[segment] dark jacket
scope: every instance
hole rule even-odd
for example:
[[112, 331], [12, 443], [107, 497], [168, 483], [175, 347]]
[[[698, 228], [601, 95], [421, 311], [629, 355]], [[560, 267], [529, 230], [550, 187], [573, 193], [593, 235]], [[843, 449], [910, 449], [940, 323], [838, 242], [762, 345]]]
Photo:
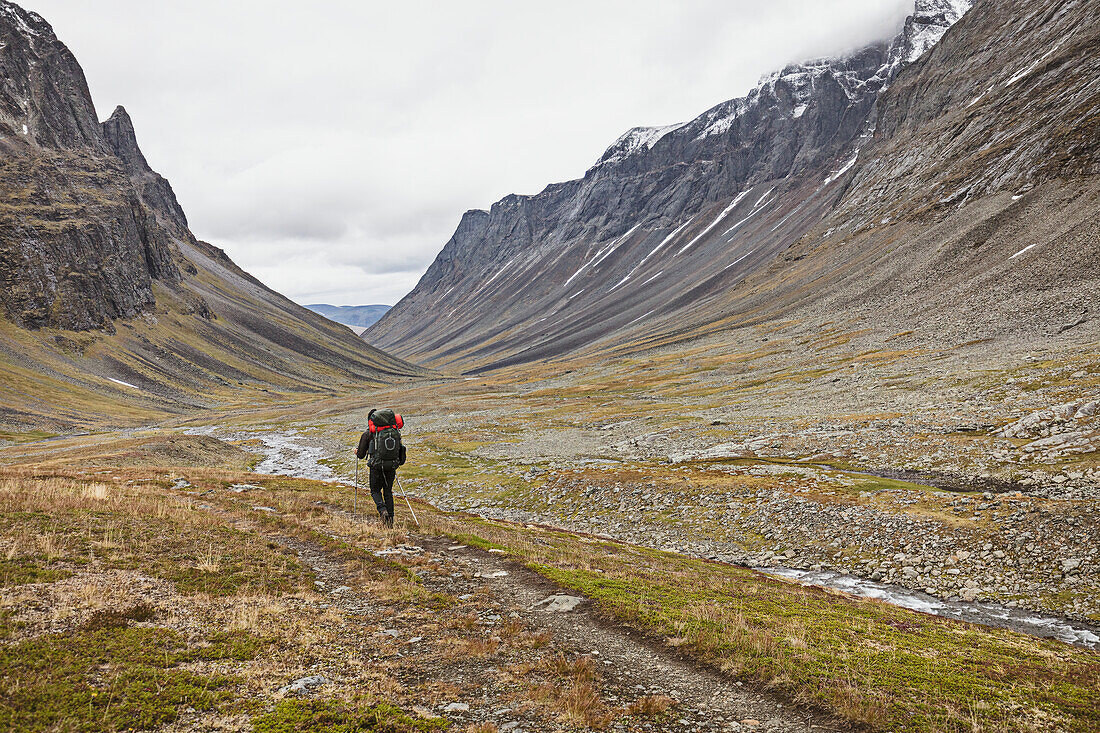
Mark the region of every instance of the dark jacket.
[[361, 437], [356, 452], [357, 459], [365, 459], [369, 453], [373, 451], [373, 436], [368, 432], [364, 432]]
[[[362, 433], [356, 452], [357, 458], [362, 459], [367, 458], [367, 462], [368, 466], [374, 466], [371, 457], [374, 452], [374, 435], [369, 432]], [[406, 448], [403, 443], [400, 447], [400, 465], [405, 465], [407, 454]]]

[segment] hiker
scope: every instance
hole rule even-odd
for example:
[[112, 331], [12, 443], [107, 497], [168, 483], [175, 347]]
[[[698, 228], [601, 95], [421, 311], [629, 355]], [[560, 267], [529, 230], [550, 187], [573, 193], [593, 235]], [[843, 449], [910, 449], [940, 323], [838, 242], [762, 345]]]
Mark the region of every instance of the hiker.
[[402, 442], [400, 430], [403, 426], [402, 417], [391, 409], [372, 409], [368, 415], [368, 430], [362, 434], [356, 453], [358, 459], [366, 458], [369, 469], [369, 484], [372, 496], [383, 524], [389, 527], [393, 527], [394, 509], [393, 489], [396, 478], [396, 469], [406, 462], [406, 449]]

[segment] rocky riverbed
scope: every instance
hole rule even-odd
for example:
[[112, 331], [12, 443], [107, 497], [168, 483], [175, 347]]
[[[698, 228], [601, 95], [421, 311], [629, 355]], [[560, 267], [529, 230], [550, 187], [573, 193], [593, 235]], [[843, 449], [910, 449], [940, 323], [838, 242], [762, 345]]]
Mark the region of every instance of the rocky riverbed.
[[[1096, 518], [1093, 506], [1083, 506], [1080, 518], [1056, 518], [1044, 501], [1019, 493], [970, 497], [918, 486], [871, 491], [860, 487], [869, 477], [819, 466], [779, 464], [678, 466], [660, 469], [678, 480], [629, 484], [613, 480], [621, 464], [607, 460], [589, 463], [585, 475], [551, 476], [542, 491], [547, 507], [571, 507], [573, 512], [530, 511], [461, 490], [457, 493], [409, 477], [410, 491], [424, 493], [442, 506], [515, 521], [548, 523], [684, 554], [748, 566], [805, 583], [820, 585], [926, 612], [1007, 628], [1100, 649], [1100, 629], [1088, 622], [1097, 621]], [[326, 442], [295, 431], [285, 433], [207, 427], [188, 431], [247, 443], [262, 456], [257, 472], [335, 480], [336, 473], [319, 461], [326, 455]], [[691, 487], [703, 482], [713, 487], [716, 477], [766, 483], [774, 488], [699, 492]], [[1046, 551], [1045, 543], [1027, 539], [1059, 536], [1057, 557]], [[513, 467], [529, 478], [547, 473], [538, 469]]]
[[749, 566], [835, 571], [917, 590], [950, 601], [996, 601], [1010, 608], [1026, 608], [1089, 621], [1100, 621], [1100, 575], [1097, 565], [1100, 542], [1100, 509], [1090, 501], [1048, 500], [1021, 493], [962, 495], [916, 486], [883, 488], [857, 475], [803, 466], [760, 465], [673, 468], [668, 481], [626, 482], [617, 480], [611, 468], [554, 476], [537, 492], [543, 511], [515, 510], [514, 502], [472, 497], [460, 488], [424, 492], [443, 505], [521, 521], [551, 521], [573, 529], [610, 536], [673, 551]]

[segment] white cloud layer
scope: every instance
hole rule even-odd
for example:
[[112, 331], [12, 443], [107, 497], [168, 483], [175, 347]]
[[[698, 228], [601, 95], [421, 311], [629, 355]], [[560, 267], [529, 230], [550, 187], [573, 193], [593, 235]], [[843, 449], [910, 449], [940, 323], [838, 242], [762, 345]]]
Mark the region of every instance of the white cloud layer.
[[25, 6], [45, 16], [85, 69], [101, 118], [122, 103], [133, 117], [141, 146], [152, 166], [171, 181], [197, 235], [223, 248], [244, 268], [296, 301], [341, 304], [393, 303], [414, 286], [468, 208], [486, 208], [507, 193], [536, 193], [548, 183], [579, 177], [617, 136], [630, 127], [681, 122], [726, 99], [744, 94], [761, 75], [792, 61], [841, 52], [893, 35], [913, 5], [912, 0], [695, 0], [672, 3], [650, 0], [568, 0], [538, 4], [488, 0], [387, 2], [322, 0], [313, 3], [195, 0], [184, 3], [151, 3], [146, 0], [25, 0]]

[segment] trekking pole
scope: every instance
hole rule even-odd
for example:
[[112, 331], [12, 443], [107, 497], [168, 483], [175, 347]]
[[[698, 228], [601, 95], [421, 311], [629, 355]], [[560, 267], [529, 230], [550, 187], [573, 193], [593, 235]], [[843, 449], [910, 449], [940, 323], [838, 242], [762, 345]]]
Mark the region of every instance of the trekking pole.
[[400, 484], [399, 477], [398, 478], [395, 473], [395, 480], [399, 488], [401, 488], [402, 494], [406, 501], [408, 507], [416, 525], [419, 529], [420, 524], [412, 508], [411, 503], [408, 498]]
[[358, 455], [356, 459], [355, 480], [355, 487], [353, 503], [353, 514], [357, 513], [357, 498], [358, 486], [359, 464], [359, 460]]

